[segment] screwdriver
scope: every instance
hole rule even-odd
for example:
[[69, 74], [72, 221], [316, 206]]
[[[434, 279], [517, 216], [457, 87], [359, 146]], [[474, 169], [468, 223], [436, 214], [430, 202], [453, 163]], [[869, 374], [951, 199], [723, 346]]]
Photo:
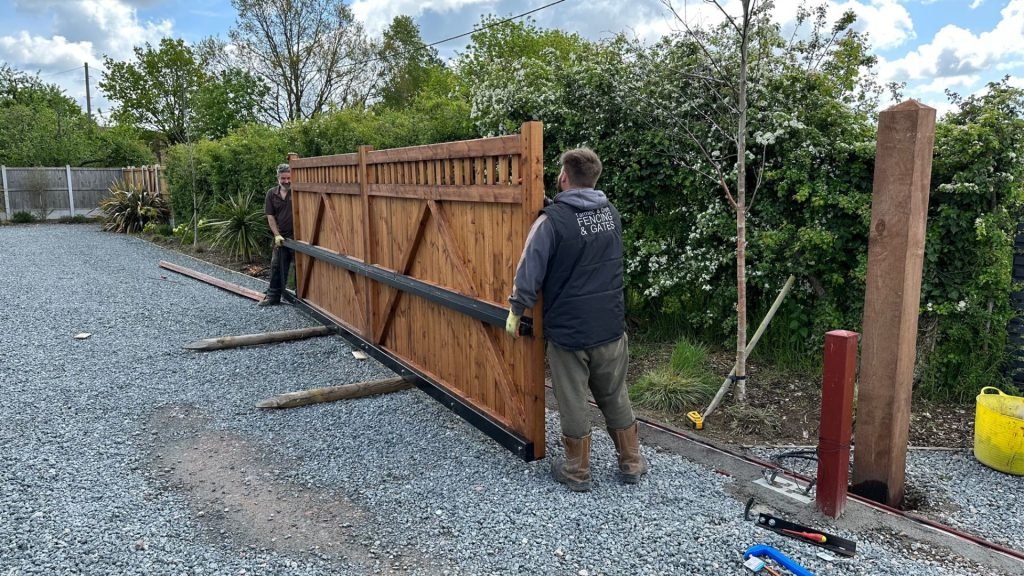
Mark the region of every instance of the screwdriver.
[[818, 533], [805, 532], [788, 529], [781, 529], [782, 532], [788, 534], [804, 538], [815, 542], [824, 544], [828, 539], [823, 535]]

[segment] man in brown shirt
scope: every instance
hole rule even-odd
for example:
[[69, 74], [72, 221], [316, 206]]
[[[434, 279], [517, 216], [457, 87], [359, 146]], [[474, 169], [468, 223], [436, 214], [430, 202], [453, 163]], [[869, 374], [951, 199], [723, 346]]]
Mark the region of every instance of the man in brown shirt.
[[287, 282], [293, 258], [293, 251], [283, 245], [285, 238], [291, 239], [293, 235], [293, 224], [290, 165], [281, 163], [277, 168], [278, 185], [271, 188], [266, 192], [265, 203], [265, 212], [271, 232], [274, 236], [274, 249], [272, 258], [270, 283], [264, 299], [259, 302], [259, 306], [267, 306], [279, 304]]

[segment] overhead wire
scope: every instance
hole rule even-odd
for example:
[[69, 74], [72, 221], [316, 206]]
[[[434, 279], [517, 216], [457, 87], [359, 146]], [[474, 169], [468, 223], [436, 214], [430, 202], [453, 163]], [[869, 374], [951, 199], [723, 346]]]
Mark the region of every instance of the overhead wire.
[[489, 23], [485, 25], [466, 32], [429, 43], [418, 47], [412, 48], [384, 56], [379, 56], [352, 63], [348, 67], [353, 67], [371, 63], [389, 58], [419, 51], [441, 44], [465, 37], [524, 17], [567, 1], [568, 0], [557, 0], [522, 13]]
[[37, 74], [36, 77], [41, 79], [42, 78], [64, 74], [69, 73], [75, 71], [84, 69], [84, 65], [80, 65], [66, 70], [55, 72], [51, 72], [44, 74]]

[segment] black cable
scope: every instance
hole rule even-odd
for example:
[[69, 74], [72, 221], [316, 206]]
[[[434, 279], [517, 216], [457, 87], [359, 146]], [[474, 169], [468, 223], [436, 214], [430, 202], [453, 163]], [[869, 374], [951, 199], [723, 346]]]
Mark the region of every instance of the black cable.
[[58, 72], [52, 72], [44, 74], [40, 74], [35, 77], [39, 78], [39, 79], [52, 76], [64, 74], [74, 71], [84, 69], [84, 64], [70, 69]]
[[567, 0], [557, 0], [520, 14], [497, 21], [489, 23], [485, 25], [467, 32], [439, 40], [422, 46], [383, 56], [379, 56], [350, 64], [349, 67], [353, 67], [378, 61], [422, 50], [444, 43], [464, 37], [521, 18], [566, 1]]

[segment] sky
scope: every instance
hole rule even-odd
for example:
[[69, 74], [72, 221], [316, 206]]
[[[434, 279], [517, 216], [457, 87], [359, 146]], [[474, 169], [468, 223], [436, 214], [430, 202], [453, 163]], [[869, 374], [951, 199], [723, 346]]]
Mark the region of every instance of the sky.
[[[944, 112], [950, 108], [945, 93], [946, 88], [965, 95], [981, 92], [987, 83], [1009, 75], [1013, 84], [1024, 87], [1024, 0], [811, 0], [810, 5], [826, 4], [835, 16], [850, 8], [858, 15], [857, 29], [867, 32], [876, 56], [880, 81], [907, 82], [904, 98], [915, 98]], [[228, 0], [0, 0], [0, 9], [6, 24], [0, 27], [0, 62], [29, 73], [39, 73], [43, 81], [57, 84], [86, 108], [85, 62], [89, 68], [93, 110], [109, 111], [110, 105], [98, 88], [105, 55], [117, 60], [130, 59], [133, 46], [171, 36], [192, 43], [212, 35], [226, 38], [237, 14]], [[512, 16], [549, 4], [554, 0], [349, 0], [353, 12], [372, 35], [379, 35], [393, 17], [403, 14], [413, 17], [420, 27], [423, 39], [428, 43], [471, 31], [484, 15]], [[622, 32], [649, 41], [680, 27], [662, 0], [565, 0], [531, 15], [538, 26], [578, 33], [594, 41]], [[692, 23], [713, 23], [721, 16], [702, 0], [673, 0], [678, 13]], [[785, 27], [791, 24], [801, 0], [776, 0], [775, 18]], [[467, 37], [437, 46], [442, 57], [453, 58], [466, 46]], [[726, 9], [736, 14], [737, 0], [725, 0]]]

